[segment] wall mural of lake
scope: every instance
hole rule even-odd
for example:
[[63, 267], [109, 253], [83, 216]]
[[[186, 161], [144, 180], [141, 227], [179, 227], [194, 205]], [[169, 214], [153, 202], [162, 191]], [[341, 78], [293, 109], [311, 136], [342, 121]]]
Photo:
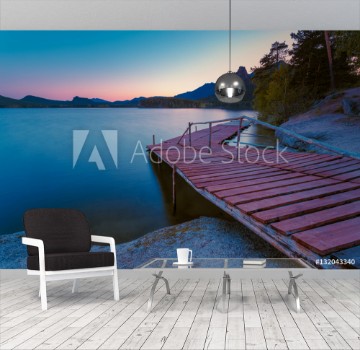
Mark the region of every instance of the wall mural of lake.
[[[112, 236], [116, 239], [119, 268], [134, 268], [153, 258], [175, 258], [178, 246], [193, 249], [195, 258], [284, 258], [293, 253], [315, 267], [359, 267], [360, 245], [358, 184], [360, 180], [359, 129], [360, 91], [359, 56], [348, 49], [358, 42], [359, 32], [340, 32], [300, 31], [293, 33], [286, 31], [234, 31], [233, 70], [244, 82], [247, 90], [242, 101], [231, 106], [216, 100], [214, 93], [215, 81], [226, 69], [226, 31], [200, 31], [50, 32], [1, 32], [0, 36], [0, 157], [1, 161], [0, 204], [0, 268], [25, 268], [26, 249], [19, 242], [24, 230], [22, 219], [24, 212], [31, 208], [77, 208], [85, 213], [94, 234]], [[181, 168], [176, 181], [176, 211], [173, 207], [172, 169], [166, 161], [159, 165], [151, 162], [147, 146], [177, 137], [184, 133], [189, 124], [240, 117], [247, 117], [284, 128], [303, 137], [305, 141], [244, 119], [241, 130], [240, 153], [252, 155], [246, 163], [226, 167], [206, 165], [198, 176], [199, 165]], [[214, 123], [214, 141], [223, 134], [230, 140], [225, 149], [215, 148], [216, 157], [225, 157], [236, 151], [238, 121], [220, 126]], [[209, 123], [192, 126], [193, 142], [209, 145]], [[269, 145], [268, 159], [275, 159], [275, 153], [285, 149], [290, 164], [265, 165], [263, 151]], [[327, 239], [324, 228], [333, 234], [347, 230], [347, 235], [321, 246], [317, 243]], [[205, 185], [206, 174], [214, 175], [213, 182]], [[334, 65], [329, 72], [329, 44]], [[311, 53], [314, 58], [306, 67], [304, 63]], [[260, 162], [256, 161], [254, 148], [260, 153]], [[263, 231], [263, 235], [254, 232], [255, 226]], [[213, 197], [202, 195], [205, 188]], [[318, 213], [315, 225], [311, 216]], [[248, 205], [261, 200], [258, 206]], [[184, 139], [191, 142], [187, 132]], [[334, 210], [332, 215], [323, 210]], [[326, 205], [318, 199], [325, 198]]]

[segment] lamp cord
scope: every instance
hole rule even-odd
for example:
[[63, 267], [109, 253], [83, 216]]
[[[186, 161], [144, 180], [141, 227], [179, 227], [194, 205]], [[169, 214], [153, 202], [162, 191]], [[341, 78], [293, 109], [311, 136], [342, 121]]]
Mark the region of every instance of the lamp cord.
[[229, 0], [229, 72], [231, 72], [231, 0]]

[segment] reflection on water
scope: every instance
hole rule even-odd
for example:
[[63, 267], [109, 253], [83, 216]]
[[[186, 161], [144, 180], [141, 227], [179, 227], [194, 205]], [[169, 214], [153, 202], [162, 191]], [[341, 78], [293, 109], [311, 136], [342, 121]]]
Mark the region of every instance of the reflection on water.
[[152, 164], [153, 170], [157, 177], [162, 196], [163, 201], [165, 208], [168, 222], [172, 225], [184, 222], [197, 217], [202, 216], [217, 217], [231, 220], [231, 217], [207, 200], [193, 189], [178, 175], [176, 177], [176, 210], [174, 215], [172, 199], [172, 169], [164, 163], [160, 165]]
[[[249, 127], [241, 132], [240, 143], [240, 147], [253, 146], [261, 148], [262, 147], [276, 147], [276, 139], [274, 130], [269, 129], [264, 127], [265, 126], [259, 125], [254, 124]], [[232, 139], [227, 143], [231, 146], [236, 146], [237, 142], [237, 136]]]
[[[115, 236], [118, 242], [131, 240], [153, 230], [201, 216], [226, 216], [222, 212], [200, 196], [181, 180], [177, 183], [177, 211], [175, 216], [172, 215], [171, 192], [171, 174], [168, 167], [146, 163], [143, 156], [137, 155], [131, 164], [131, 159], [138, 141], [144, 146], [152, 142], [152, 135], [155, 134], [157, 142], [177, 136], [183, 133], [189, 121], [205, 121], [239, 117], [240, 112], [219, 110], [189, 109], [0, 109], [0, 157], [1, 161], [0, 202], [0, 234], [23, 230], [22, 215], [26, 209], [40, 207], [71, 207], [83, 210], [88, 217], [94, 233]], [[100, 130], [118, 130], [118, 169], [114, 163]], [[73, 168], [73, 130], [89, 130], [88, 138], [84, 144], [75, 167]], [[95, 144], [103, 159], [106, 170], [100, 172], [94, 162], [87, 162]], [[240, 113], [254, 116], [254, 112]]]

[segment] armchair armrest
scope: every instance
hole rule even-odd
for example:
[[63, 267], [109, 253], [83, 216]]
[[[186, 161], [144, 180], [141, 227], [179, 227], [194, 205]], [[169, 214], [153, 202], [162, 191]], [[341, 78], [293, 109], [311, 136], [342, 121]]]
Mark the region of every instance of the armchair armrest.
[[40, 249], [42, 248], [43, 250], [44, 246], [43, 241], [41, 239], [37, 239], [28, 237], [22, 237], [22, 243], [25, 245], [35, 246], [39, 248]]
[[91, 235], [91, 241], [97, 243], [105, 243], [110, 245], [110, 251], [114, 253], [116, 257], [116, 252], [115, 241], [113, 237], [101, 236], [95, 235]]
[[39, 239], [32, 238], [28, 237], [22, 237], [22, 242], [24, 245], [28, 245], [37, 247], [38, 248], [39, 256], [39, 270], [40, 272], [44, 272], [45, 270], [45, 260], [44, 245], [43, 240]]
[[114, 255], [114, 267], [116, 270], [117, 266], [117, 262], [116, 249], [115, 241], [113, 237], [101, 236], [95, 235], [91, 235], [91, 241], [97, 243], [105, 243], [110, 245], [110, 250]]

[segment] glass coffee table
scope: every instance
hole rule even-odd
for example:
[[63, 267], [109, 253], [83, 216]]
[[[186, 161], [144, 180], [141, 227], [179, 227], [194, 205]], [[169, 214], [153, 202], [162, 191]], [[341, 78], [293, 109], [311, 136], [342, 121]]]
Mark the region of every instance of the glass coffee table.
[[[171, 268], [176, 269], [183, 268], [218, 268], [222, 269], [241, 268], [249, 268], [253, 267], [260, 268], [309, 268], [309, 267], [302, 258], [268, 258], [264, 259], [260, 258], [256, 258], [252, 259], [248, 258], [195, 258], [192, 260], [192, 264], [177, 265], [173, 264], [178, 260], [175, 258], [154, 258], [139, 266], [138, 268], [145, 268], [164, 269]], [[263, 264], [256, 264], [257, 261], [266, 262]], [[248, 262], [253, 262], [253, 264], [245, 264]]]
[[[152, 273], [155, 279], [151, 289], [148, 304], [148, 312], [151, 311], [155, 290], [157, 285], [160, 280], [164, 281], [166, 286], [167, 294], [170, 294], [170, 289], [168, 281], [163, 275], [164, 270], [175, 269], [219, 269], [224, 270], [222, 277], [223, 278], [222, 293], [224, 297], [231, 292], [231, 279], [230, 274], [225, 270], [242, 269], [295, 269], [300, 268], [302, 269], [311, 267], [299, 258], [268, 258], [264, 259], [260, 258], [253, 259], [241, 258], [194, 258], [190, 264], [174, 264], [178, 260], [174, 258], [155, 258], [137, 267], [141, 269], [159, 269], [160, 271], [156, 273]], [[298, 288], [295, 280], [303, 275], [301, 274], [294, 276], [293, 271], [288, 271], [289, 277], [288, 294], [293, 294], [296, 304], [296, 310], [300, 312], [300, 301], [298, 292]]]

